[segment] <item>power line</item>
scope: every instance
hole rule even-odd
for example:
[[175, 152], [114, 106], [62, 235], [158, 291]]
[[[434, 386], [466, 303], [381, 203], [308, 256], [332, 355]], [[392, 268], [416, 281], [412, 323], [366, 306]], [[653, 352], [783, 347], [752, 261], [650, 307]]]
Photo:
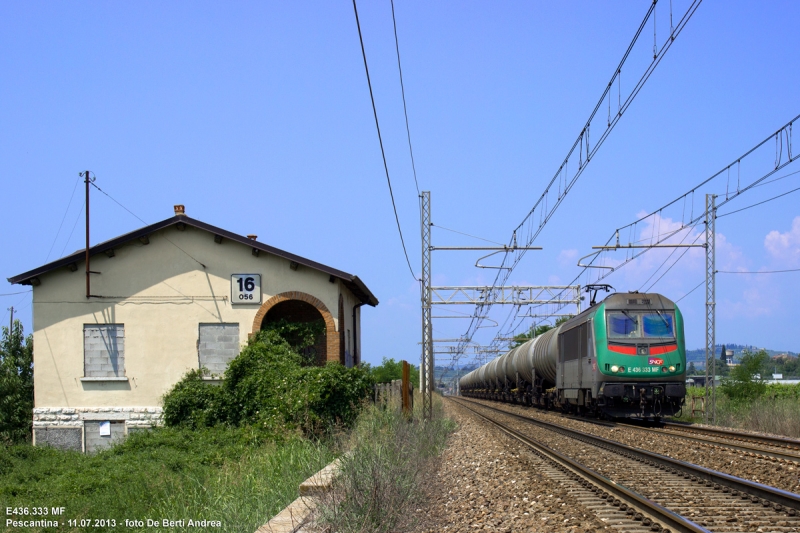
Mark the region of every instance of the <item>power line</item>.
[[[93, 182], [89, 182], [93, 187], [106, 196], [118, 205], [145, 225], [149, 225], [149, 224], [118, 201], [103, 190]], [[206, 266], [201, 262], [175, 243], [165, 235], [163, 236], [167, 241], [203, 267], [205, 270]]]
[[[723, 174], [734, 165], [741, 165], [742, 161], [755, 152], [766, 145], [770, 140], [775, 139], [777, 145], [782, 142], [783, 135], [787, 137], [787, 145], [791, 147], [791, 137], [794, 123], [800, 118], [799, 114], [775, 132], [771, 134], [737, 159], [710, 177], [704, 180], [692, 189], [659, 208], [629, 224], [618, 228], [606, 242], [607, 245], [613, 241], [620, 231], [629, 228], [633, 231], [639, 223], [662, 212], [667, 208], [682, 200], [686, 201], [691, 196], [693, 200], [694, 192]], [[743, 188], [737, 186], [737, 191], [727, 199], [720, 203], [717, 207], [723, 205], [744, 193], [763, 183], [771, 176], [796, 160], [800, 155], [789, 152], [786, 161], [779, 157], [761, 177], [754, 180], [748, 185]], [[666, 238], [657, 240], [657, 244], [688, 227], [698, 224], [706, 217], [704, 211], [695, 217], [692, 212], [688, 223], [673, 231], [668, 233]], [[644, 249], [638, 253], [634, 253], [611, 271], [598, 276], [596, 282], [602, 280], [621, 267], [629, 263], [648, 251], [650, 249]], [[598, 253], [587, 264], [591, 266], [600, 254]]]
[[733, 274], [768, 274], [779, 273], [792, 272], [796, 272], [800, 271], [800, 269], [788, 269], [784, 270], [764, 271], [727, 271], [717, 270], [716, 273]]
[[[16, 303], [14, 303], [12, 307], [18, 312], [26, 308], [30, 305], [30, 301], [22, 308], [18, 307], [22, 301], [26, 299], [26, 296], [21, 297]], [[10, 307], [5, 314], [2, 322], [5, 322], [5, 317], [9, 316]], [[32, 290], [28, 291], [22, 291], [22, 292], [27, 294], [32, 292]]]
[[51, 247], [48, 252], [45, 263], [49, 260], [50, 255], [56, 242], [62, 228], [72, 202], [77, 187], [80, 182], [80, 177], [76, 182], [69, 200], [67, 207], [63, 216], [57, 232]]
[[394, 33], [396, 48], [398, 68], [404, 112], [406, 128], [412, 168], [418, 197], [420, 193], [417, 177], [410, 134], [409, 122], [407, 112], [406, 102], [400, 56], [396, 22], [395, 17], [395, 12], [393, 0], [390, 0], [391, 4]]
[[[790, 136], [793, 124], [800, 119], [800, 115], [797, 115], [777, 131], [771, 134], [728, 165], [713, 175], [699, 183], [693, 188], [657, 209], [631, 223], [617, 228], [616, 232], [629, 228], [659, 213], [683, 200], [685, 201], [692, 195], [692, 204], [694, 203], [693, 196], [696, 191], [724, 173], [734, 166], [740, 166], [742, 161], [771, 140], [786, 133]], [[717, 208], [755, 187], [778, 180], [789, 175], [766, 182], [764, 180], [779, 170], [797, 159], [798, 154], [790, 154], [786, 162], [780, 161], [767, 173], [744, 188], [737, 188], [737, 192], [719, 204]], [[705, 215], [701, 214], [689, 221], [687, 226], [702, 219]]]
[[800, 187], [799, 187], [763, 201], [747, 206], [743, 208], [719, 215], [716, 216], [719, 218], [726, 216], [746, 210], [751, 208], [771, 201], [787, 195], [796, 191], [800, 191]]
[[84, 201], [80, 210], [78, 214], [68, 237], [64, 245], [60, 254], [63, 257], [65, 251], [70, 241], [82, 213], [85, 207], [85, 201]]
[[388, 185], [392, 204], [403, 251], [412, 277], [417, 280], [410, 262], [404, 241], [395, 202], [383, 143], [379, 125], [378, 118], [367, 62], [364, 44], [357, 11], [356, 0], [353, 0], [353, 4], [361, 48], [369, 90], [374, 115], [379, 142]]
[[[654, 13], [656, 2], [652, 3], [596, 105], [563, 162], [537, 201], [512, 234], [511, 241], [515, 242], [518, 235], [524, 238], [525, 246], [530, 246], [540, 234], [543, 229], [587, 167], [590, 161], [632, 103], [697, 9], [702, 0], [694, 0], [656, 54], [624, 101], [621, 98], [621, 73], [650, 16]], [[510, 252], [506, 252], [492, 286], [505, 286], [514, 268], [521, 260], [525, 253], [525, 249], [512, 253], [510, 264], [506, 267]], [[609, 111], [607, 126], [601, 133], [594, 146], [590, 146], [590, 137], [591, 127], [606, 99], [608, 99]], [[480, 317], [493, 303], [490, 299], [477, 306], [464, 338], [470, 340], [482, 321]], [[610, 110], [611, 90], [616, 80], [618, 89], [618, 111], [612, 118]], [[538, 208], [539, 214], [538, 227], [533, 217]], [[578, 169], [573, 174], [569, 173], [569, 164]], [[550, 200], [551, 192], [557, 192], [557, 196]]]
[[[691, 248], [686, 248], [683, 252], [670, 267], [666, 269], [664, 273], [654, 282], [647, 288], [646, 292], [649, 292], [652, 287], [656, 284], [681, 260], [686, 253], [688, 253]], [[693, 242], [694, 245], [697, 241], [703, 234], [699, 233]]]
[[773, 183], [791, 176], [800, 173], [800, 170], [798, 170], [777, 178], [763, 182], [756, 185], [753, 188], [758, 187]]
[[704, 284], [706, 280], [704, 280], [700, 282], [700, 283], [687, 293], [677, 300], [676, 299], [675, 303], [681, 302], [680, 301], [688, 296], [698, 288]]
[[149, 224], [141, 218], [108, 194], [93, 182], [90, 182], [91, 185], [118, 205], [145, 225]]
[[29, 290], [25, 291], [22, 291], [10, 293], [0, 294], [0, 297], [10, 296], [27, 293], [31, 293], [32, 291], [33, 290]]
[[[674, 248], [667, 257], [662, 263], [651, 275], [648, 279], [643, 282], [639, 289], [640, 292], [642, 289], [655, 275], [669, 260], [673, 254], [677, 252], [678, 248]], [[692, 231], [688, 231], [681, 240], [679, 244], [683, 243], [690, 233]], [[646, 292], [650, 291], [649, 290], [655, 283], [649, 287]], [[682, 254], [678, 259], [679, 261], [683, 256]], [[688, 247], [684, 252], [688, 251]], [[677, 259], [673, 264], [677, 263]], [[656, 282], [661, 279], [660, 277]], [[699, 239], [699, 234], [698, 237]]]
[[479, 237], [466, 233], [451, 229], [444, 227], [440, 225], [434, 225], [432, 222], [431, 225], [437, 228], [441, 229], [476, 239], [498, 245], [503, 247], [503, 244], [483, 238]]

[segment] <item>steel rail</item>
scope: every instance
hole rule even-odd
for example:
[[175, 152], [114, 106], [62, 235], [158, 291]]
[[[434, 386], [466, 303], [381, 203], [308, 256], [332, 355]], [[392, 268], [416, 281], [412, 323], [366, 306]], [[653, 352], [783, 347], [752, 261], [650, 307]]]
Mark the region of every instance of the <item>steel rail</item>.
[[[448, 398], [457, 404], [497, 427], [505, 433], [526, 445], [551, 461], [568, 469], [576, 476], [610, 494], [643, 512], [642, 516], [647, 516], [650, 520], [678, 532], [705, 533], [711, 533], [707, 529], [656, 503], [634, 491], [607, 478], [591, 469], [556, 451], [475, 410], [467, 404], [473, 402]], [[477, 404], [506, 414], [512, 414], [501, 410]]]
[[774, 446], [800, 450], [800, 440], [786, 437], [778, 437], [745, 433], [741, 433], [731, 430], [717, 428], [699, 427], [691, 425], [673, 422], [662, 422], [665, 427], [673, 428], [677, 430], [683, 431], [712, 434], [736, 440], [742, 440], [754, 442], [762, 444], [768, 444]]
[[614, 441], [540, 420], [524, 416], [491, 406], [468, 400], [460, 399], [526, 422], [596, 446], [630, 456], [635, 456], [638, 460], [662, 465], [681, 472], [692, 480], [727, 488], [742, 493], [748, 494], [773, 507], [778, 511], [785, 507], [791, 516], [796, 516], [800, 510], [800, 495], [693, 464], [630, 446]]
[[[784, 452], [766, 448], [754, 447], [726, 442], [707, 437], [688, 435], [681, 431], [686, 425], [678, 423], [660, 422], [664, 426], [678, 428], [674, 430], [665, 430], [657, 428], [644, 427], [630, 422], [609, 422], [573, 416], [565, 416], [566, 419], [612, 428], [617, 427], [623, 427], [637, 430], [655, 432], [675, 438], [681, 438], [729, 449], [771, 457], [787, 461], [800, 462], [800, 454]], [[761, 436], [744, 434], [744, 438], [739, 438], [742, 434], [724, 430], [711, 429], [710, 436], [722, 432], [726, 435], [719, 438], [729, 438], [735, 441], [747, 441], [762, 444]], [[800, 447], [800, 441], [775, 437], [765, 437], [764, 444], [772, 446], [795, 449], [784, 443], [772, 444], [767, 438], [782, 441], [796, 442]], [[687, 432], [704, 433], [705, 428], [694, 428], [690, 426]], [[754, 440], [750, 440], [745, 437], [754, 437]]]
[[[689, 440], [728, 449], [779, 459], [787, 461], [800, 462], [800, 454], [796, 453], [791, 453], [755, 446], [751, 446], [722, 441], [709, 436], [691, 435], [684, 431], [642, 427], [623, 422], [615, 425], [642, 431], [649, 432], [676, 438]], [[761, 441], [757, 441], [745, 439], [736, 439], [740, 434], [733, 434], [736, 436], [716, 437], [719, 438], [730, 438], [736, 440], [742, 440], [746, 442], [755, 442], [761, 444]], [[707, 435], [715, 436], [715, 433], [708, 433]], [[787, 447], [784, 445], [772, 445], [774, 446]]]

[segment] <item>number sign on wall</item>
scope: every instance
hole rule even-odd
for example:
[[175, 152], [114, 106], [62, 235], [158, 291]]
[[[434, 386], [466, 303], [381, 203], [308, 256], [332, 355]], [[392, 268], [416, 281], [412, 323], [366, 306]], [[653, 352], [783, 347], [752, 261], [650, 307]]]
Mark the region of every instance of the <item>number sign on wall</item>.
[[231, 277], [231, 296], [232, 304], [260, 304], [262, 299], [261, 290], [261, 274], [233, 274]]

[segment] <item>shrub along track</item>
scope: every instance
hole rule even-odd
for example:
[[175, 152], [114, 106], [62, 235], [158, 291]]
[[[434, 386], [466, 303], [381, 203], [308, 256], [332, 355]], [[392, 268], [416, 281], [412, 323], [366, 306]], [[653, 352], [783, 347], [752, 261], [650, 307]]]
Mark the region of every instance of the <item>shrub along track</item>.
[[[559, 451], [617, 484], [643, 496], [643, 500], [652, 500], [677, 515], [696, 522], [692, 527], [702, 526], [717, 531], [800, 531], [800, 496], [642, 450], [592, 435], [512, 413], [475, 402], [459, 400], [499, 424]], [[678, 529], [678, 525], [664, 525]]]
[[[627, 424], [616, 424], [588, 419], [580, 419], [529, 407], [481, 400], [476, 400], [480, 405], [499, 406], [508, 411], [528, 417], [551, 422], [646, 450], [760, 483], [765, 483], [786, 491], [800, 493], [800, 458], [793, 459], [793, 450], [789, 449], [782, 452], [762, 446], [751, 446], [743, 442], [724, 442], [716, 438], [714, 442], [685, 433], [654, 431]], [[751, 438], [752, 434], [736, 434], [744, 439]]]

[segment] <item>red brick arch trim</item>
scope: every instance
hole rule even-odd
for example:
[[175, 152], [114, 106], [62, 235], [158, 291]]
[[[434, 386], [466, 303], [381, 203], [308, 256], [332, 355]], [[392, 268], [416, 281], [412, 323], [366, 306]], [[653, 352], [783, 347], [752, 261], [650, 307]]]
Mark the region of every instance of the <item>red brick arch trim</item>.
[[273, 296], [261, 305], [254, 318], [252, 330], [252, 334], [258, 333], [261, 329], [262, 322], [271, 308], [276, 305], [282, 302], [292, 300], [299, 300], [310, 304], [318, 310], [324, 319], [326, 326], [326, 357], [327, 361], [339, 361], [339, 338], [337, 334], [333, 316], [322, 301], [315, 297], [299, 291], [289, 291]]

